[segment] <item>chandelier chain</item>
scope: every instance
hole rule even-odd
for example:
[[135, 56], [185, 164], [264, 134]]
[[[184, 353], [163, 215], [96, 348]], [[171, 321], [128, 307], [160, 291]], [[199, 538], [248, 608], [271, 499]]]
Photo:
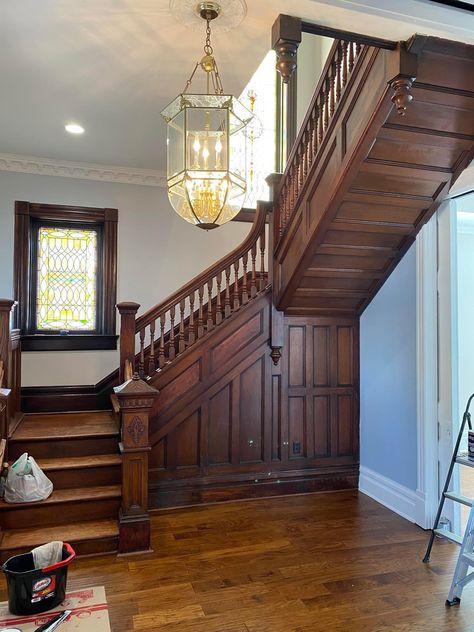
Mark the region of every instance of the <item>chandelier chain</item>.
[[213, 48], [211, 44], [211, 33], [210, 20], [209, 16], [206, 20], [207, 25], [206, 28], [206, 39], [204, 47], [204, 51], [207, 55], [211, 56], [213, 53]]

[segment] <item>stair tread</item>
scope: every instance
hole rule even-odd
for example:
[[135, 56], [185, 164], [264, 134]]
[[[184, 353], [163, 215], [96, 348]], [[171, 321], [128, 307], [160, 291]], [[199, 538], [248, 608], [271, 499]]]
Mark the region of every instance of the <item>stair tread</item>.
[[73, 543], [80, 540], [87, 539], [89, 540], [117, 536], [119, 531], [117, 520], [98, 520], [96, 521], [73, 523], [56, 526], [46, 526], [21, 529], [5, 530], [0, 546], [0, 551], [9, 549], [33, 547], [55, 540], [61, 540]]
[[31, 508], [51, 504], [51, 505], [77, 501], [102, 499], [120, 497], [121, 495], [121, 485], [107, 485], [103, 486], [63, 489], [57, 489], [53, 491], [50, 497], [42, 501], [27, 503], [7, 503], [3, 500], [0, 500], [0, 512], [3, 511], [13, 510], [17, 508]]
[[45, 471], [63, 470], [70, 469], [102, 467], [120, 465], [122, 461], [120, 454], [106, 454], [104, 455], [94, 455], [71, 457], [47, 458], [41, 458], [37, 460], [38, 465]]
[[10, 441], [41, 441], [53, 439], [87, 437], [118, 436], [118, 430], [114, 415], [111, 411], [88, 411], [86, 412], [64, 413], [30, 414], [26, 415], [14, 433]]

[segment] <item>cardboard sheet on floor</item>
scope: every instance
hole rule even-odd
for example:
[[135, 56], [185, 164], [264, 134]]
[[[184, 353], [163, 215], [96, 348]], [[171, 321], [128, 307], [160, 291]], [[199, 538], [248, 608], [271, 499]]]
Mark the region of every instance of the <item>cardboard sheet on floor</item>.
[[7, 627], [16, 627], [21, 628], [22, 632], [33, 632], [55, 614], [66, 609], [72, 611], [70, 617], [58, 628], [58, 632], [106, 632], [110, 632], [108, 609], [104, 586], [96, 586], [80, 590], [67, 592], [65, 601], [58, 607], [48, 612], [35, 615], [21, 616], [14, 616], [9, 613], [7, 602], [0, 602], [0, 628]]

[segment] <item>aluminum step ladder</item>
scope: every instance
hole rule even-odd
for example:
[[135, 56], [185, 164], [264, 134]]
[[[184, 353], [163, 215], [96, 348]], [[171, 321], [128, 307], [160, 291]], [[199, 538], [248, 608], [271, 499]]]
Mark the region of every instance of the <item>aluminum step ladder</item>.
[[[450, 541], [461, 546], [460, 551], [446, 605], [451, 606], [460, 603], [462, 591], [465, 585], [474, 580], [474, 571], [469, 574], [469, 568], [474, 566], [474, 500], [449, 490], [455, 465], [467, 466], [474, 468], [474, 461], [469, 460], [467, 454], [460, 451], [460, 446], [467, 423], [469, 430], [472, 430], [471, 415], [469, 411], [471, 403], [474, 398], [474, 393], [468, 400], [460, 427], [439, 505], [423, 562], [428, 564], [435, 537], [439, 537]], [[471, 509], [463, 538], [448, 530], [439, 528], [440, 520], [446, 498], [472, 508]]]

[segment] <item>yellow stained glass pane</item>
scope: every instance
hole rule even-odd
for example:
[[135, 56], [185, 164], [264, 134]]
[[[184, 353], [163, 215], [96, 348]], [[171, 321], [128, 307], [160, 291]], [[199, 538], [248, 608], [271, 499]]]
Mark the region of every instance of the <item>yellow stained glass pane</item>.
[[38, 232], [37, 285], [36, 321], [38, 330], [51, 330], [92, 331], [96, 329], [97, 273], [97, 231], [72, 228], [41, 227]]

